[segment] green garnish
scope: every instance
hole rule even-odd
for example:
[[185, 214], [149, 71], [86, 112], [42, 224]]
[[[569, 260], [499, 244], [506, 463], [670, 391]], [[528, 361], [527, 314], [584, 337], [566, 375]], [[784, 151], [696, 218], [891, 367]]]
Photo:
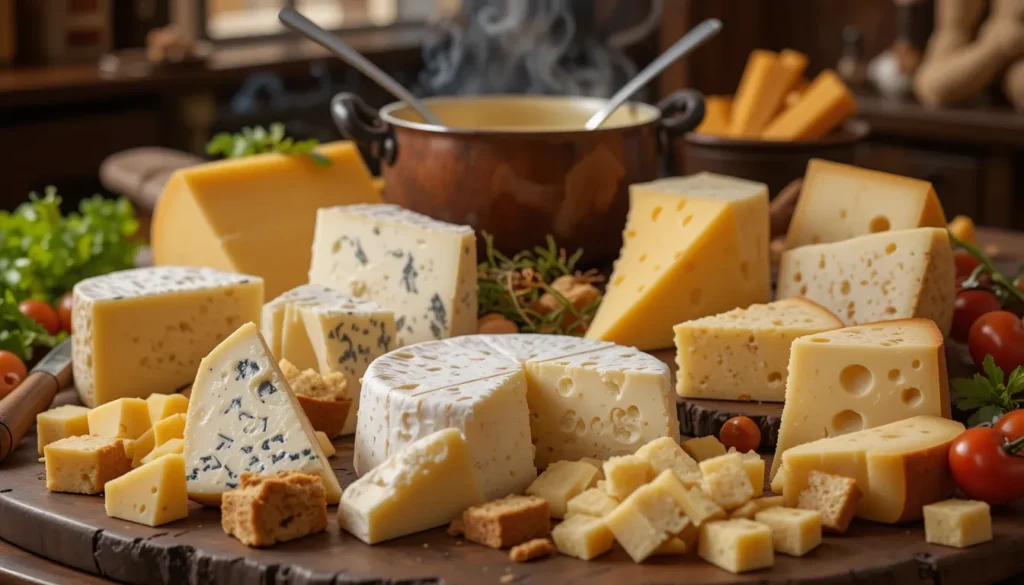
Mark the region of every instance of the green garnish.
[[957, 409], [964, 411], [974, 411], [968, 419], [968, 426], [974, 426], [984, 423], [989, 423], [1006, 413], [1021, 407], [1023, 397], [1018, 397], [1024, 390], [1024, 367], [1019, 366], [1006, 378], [1002, 369], [997, 366], [992, 356], [987, 354], [982, 365], [986, 377], [976, 373], [972, 378], [959, 378], [951, 381], [956, 397]]
[[[603, 279], [594, 271], [580, 272], [575, 268], [583, 253], [581, 249], [570, 255], [563, 249], [557, 247], [553, 237], [547, 236], [547, 245], [520, 252], [509, 258], [494, 248], [493, 236], [485, 232], [483, 236], [486, 244], [485, 260], [478, 267], [479, 303], [478, 315], [499, 314], [516, 324], [521, 332], [530, 332], [577, 335], [582, 334], [593, 318], [601, 301], [601, 295], [594, 289], [591, 300], [579, 307], [551, 284], [560, 277], [571, 277], [579, 284], [590, 287]], [[542, 297], [554, 306], [543, 306]]]
[[[1012, 279], [1001, 273], [978, 247], [968, 242], [963, 241], [957, 238], [950, 231], [949, 236], [955, 247], [962, 249], [979, 262], [968, 278], [961, 283], [961, 290], [981, 289], [990, 291], [999, 301], [1001, 306], [1024, 306], [1024, 292], [1014, 285]], [[989, 284], [983, 283], [981, 276], [988, 275]]]
[[322, 167], [331, 166], [331, 160], [314, 150], [321, 142], [314, 138], [298, 141], [285, 135], [285, 125], [281, 123], [272, 123], [268, 129], [259, 126], [243, 128], [241, 132], [232, 134], [227, 132], [217, 133], [207, 145], [206, 152], [211, 155], [218, 155], [228, 158], [239, 158], [255, 154], [274, 153], [307, 157], [316, 165]]
[[51, 335], [37, 323], [19, 312], [18, 303], [12, 291], [6, 290], [0, 297], [0, 350], [6, 350], [18, 355], [24, 362], [32, 359], [34, 348], [38, 346], [51, 348], [61, 341], [66, 337], [66, 333], [62, 332], [57, 335]]

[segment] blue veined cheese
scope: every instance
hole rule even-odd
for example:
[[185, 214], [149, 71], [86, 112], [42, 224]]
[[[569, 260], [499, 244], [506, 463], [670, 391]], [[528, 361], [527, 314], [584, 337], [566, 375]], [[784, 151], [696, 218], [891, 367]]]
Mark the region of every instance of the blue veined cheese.
[[425, 341], [441, 339], [475, 332], [477, 320], [477, 279], [476, 240], [472, 228], [443, 222], [390, 204], [368, 204], [326, 208], [318, 210], [309, 277], [311, 283], [324, 285], [356, 297], [373, 301], [395, 313], [399, 347]]
[[237, 487], [240, 474], [247, 472], [270, 475], [282, 471], [291, 470], [321, 476], [329, 503], [338, 503], [341, 493], [341, 488], [316, 438], [315, 433], [255, 325], [248, 323], [243, 325], [202, 360], [193, 386], [186, 419], [184, 451], [189, 498], [207, 505], [219, 505], [222, 493]]
[[262, 278], [204, 268], [161, 266], [120, 271], [83, 280], [73, 287], [73, 365], [75, 384], [83, 403], [93, 407], [124, 397], [144, 397], [152, 393], [170, 394], [192, 382], [201, 359], [243, 323], [259, 320], [264, 288]]
[[325, 286], [314, 284], [305, 284], [289, 290], [269, 301], [263, 306], [261, 314], [261, 331], [272, 353], [278, 360], [286, 359], [301, 370], [316, 368], [316, 359], [300, 314], [294, 308], [298, 306], [332, 303], [344, 303], [352, 298]]

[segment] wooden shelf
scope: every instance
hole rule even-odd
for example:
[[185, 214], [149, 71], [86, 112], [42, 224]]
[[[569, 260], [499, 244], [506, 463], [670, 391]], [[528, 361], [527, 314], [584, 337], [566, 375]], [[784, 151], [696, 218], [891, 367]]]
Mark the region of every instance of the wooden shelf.
[[982, 108], [930, 108], [911, 101], [897, 101], [869, 95], [858, 95], [858, 117], [868, 122], [874, 134], [911, 139], [928, 139], [989, 147], [1000, 145], [1013, 149], [1024, 149], [1024, 115], [1009, 108], [986, 107]]

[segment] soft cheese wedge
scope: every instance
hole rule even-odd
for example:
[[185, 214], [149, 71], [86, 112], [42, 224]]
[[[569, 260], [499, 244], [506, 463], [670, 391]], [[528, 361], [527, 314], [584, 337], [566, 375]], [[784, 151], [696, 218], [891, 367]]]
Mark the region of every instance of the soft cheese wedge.
[[424, 436], [401, 449], [379, 466], [347, 487], [341, 499], [338, 511], [339, 523], [342, 528], [368, 544], [373, 544], [446, 524], [468, 508], [483, 502], [484, 497], [476, 480], [472, 459], [463, 436], [457, 429], [449, 428]]
[[878, 522], [893, 523], [917, 520], [922, 517], [922, 507], [951, 497], [955, 487], [947, 462], [950, 443], [966, 429], [961, 423], [935, 416], [916, 416], [874, 428], [808, 443], [788, 450], [782, 457], [785, 468], [784, 495], [787, 507], [795, 505], [800, 493], [807, 485], [810, 471], [819, 471], [854, 478], [862, 495], [855, 516]]
[[787, 450], [804, 443], [876, 427], [918, 415], [949, 416], [951, 407], [942, 334], [931, 320], [909, 319], [856, 326], [802, 337], [792, 343], [784, 407], [772, 473], [773, 478]]
[[80, 281], [73, 289], [73, 365], [75, 384], [82, 402], [89, 406], [97, 406], [122, 397], [144, 397], [152, 393], [170, 394], [191, 382], [201, 359], [243, 323], [258, 320], [263, 299], [263, 281], [258, 277], [227, 273], [211, 269], [164, 266], [121, 271]]
[[399, 349], [375, 360], [364, 375], [355, 444], [355, 468], [361, 476], [410, 443], [442, 428], [453, 427], [463, 431], [484, 496], [490, 499], [521, 492], [536, 478], [536, 469], [555, 461], [630, 454], [653, 439], [666, 436], [678, 443], [678, 420], [667, 367], [659, 360], [636, 350], [604, 342], [554, 335], [480, 335], [423, 343]]
[[677, 393], [683, 397], [783, 402], [785, 398], [785, 383], [788, 373], [790, 346], [796, 338], [809, 334], [841, 328], [844, 324], [824, 307], [802, 298], [792, 298], [765, 304], [758, 304], [679, 324], [674, 327], [677, 352]]
[[950, 331], [956, 291], [955, 272], [952, 250], [945, 228], [918, 228], [862, 236], [835, 243], [804, 246], [785, 252], [779, 263], [777, 298], [805, 297], [829, 309], [848, 325], [920, 317], [933, 320], [944, 335]]
[[765, 184], [709, 173], [700, 173], [692, 176], [665, 179], [630, 186], [630, 208], [622, 248], [602, 303], [585, 336], [648, 350], [670, 348], [673, 342], [673, 324], [770, 300], [768, 192]]
[[477, 326], [477, 270], [475, 233], [471, 227], [446, 223], [393, 205], [378, 204], [326, 208], [318, 211], [309, 276], [310, 283], [323, 285], [356, 297], [372, 301], [395, 312], [399, 347], [424, 341], [474, 333]]
[[317, 152], [331, 162], [328, 166], [317, 165], [307, 157], [271, 153], [206, 163], [178, 171], [171, 177], [154, 211], [152, 237], [154, 260], [157, 265], [202, 266], [262, 276], [266, 283], [269, 298], [305, 282], [317, 209], [337, 205], [380, 202], [380, 196], [356, 147], [351, 142], [335, 142], [317, 147]]
[[808, 164], [797, 205], [787, 235], [787, 247], [792, 248], [812, 244], [835, 242], [873, 233], [922, 227], [946, 227], [946, 218], [931, 182], [813, 158]]
[[322, 477], [328, 503], [338, 503], [341, 488], [316, 438], [315, 433], [257, 328], [252, 322], [243, 325], [202, 360], [193, 387], [186, 420], [184, 449], [189, 497], [202, 504], [219, 505], [222, 493], [237, 487], [240, 474], [247, 472], [270, 475], [282, 471], [297, 471]]

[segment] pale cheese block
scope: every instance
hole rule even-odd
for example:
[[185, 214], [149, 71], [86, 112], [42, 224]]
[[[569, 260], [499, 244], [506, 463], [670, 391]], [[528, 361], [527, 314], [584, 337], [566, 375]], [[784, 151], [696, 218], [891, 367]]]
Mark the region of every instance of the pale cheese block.
[[604, 340], [648, 350], [670, 348], [673, 344], [673, 326], [678, 323], [770, 300], [768, 190], [765, 184], [709, 173], [700, 173], [692, 176], [664, 179], [630, 186], [630, 209], [624, 234], [624, 243], [602, 302], [586, 334], [586, 338]]
[[794, 507], [802, 490], [807, 487], [810, 471], [818, 471], [853, 478], [862, 495], [857, 506], [856, 517], [886, 523], [906, 522], [921, 519], [923, 506], [952, 497], [955, 486], [947, 461], [950, 443], [966, 429], [961, 423], [938, 416], [915, 416], [877, 427], [812, 442], [788, 449], [782, 456], [786, 471], [783, 491], [787, 506]]
[[822, 306], [804, 298], [789, 298], [766, 304], [758, 304], [678, 324], [674, 328], [677, 353], [677, 393], [683, 397], [783, 402], [785, 398], [785, 388], [791, 344], [797, 337], [843, 327], [843, 322]]
[[819, 159], [811, 159], [808, 164], [797, 205], [787, 233], [787, 248], [793, 248], [813, 244], [836, 242], [868, 234], [924, 227], [945, 228], [947, 224], [941, 204], [931, 183], [927, 181]]
[[46, 445], [65, 438], [89, 434], [89, 427], [88, 418], [89, 409], [78, 405], [62, 405], [40, 413], [36, 417], [36, 427], [38, 454], [42, 455]]
[[340, 485], [316, 437], [313, 429], [255, 324], [247, 322], [202, 360], [193, 388], [186, 419], [184, 453], [186, 461], [189, 497], [202, 504], [219, 505], [222, 493], [238, 486], [240, 474], [247, 472], [268, 475], [283, 471], [297, 471], [322, 477], [328, 503], [337, 503], [341, 493]]
[[152, 394], [145, 399], [149, 409], [150, 419], [153, 424], [176, 414], [183, 414], [187, 412], [188, 398], [181, 394]]
[[319, 166], [307, 157], [271, 153], [211, 162], [183, 169], [173, 174], [155, 208], [151, 237], [155, 265], [201, 266], [260, 276], [265, 280], [268, 299], [307, 281], [317, 209], [338, 205], [380, 202], [380, 196], [356, 147], [350, 142], [342, 141], [319, 146], [316, 151], [332, 163], [328, 166]]
[[338, 512], [339, 523], [342, 528], [368, 544], [372, 544], [443, 525], [460, 515], [465, 509], [484, 502], [484, 497], [476, 481], [472, 459], [463, 436], [457, 429], [449, 428], [428, 435], [404, 447], [379, 466], [347, 487], [340, 501]]
[[786, 394], [776, 451], [771, 472], [772, 478], [784, 460], [783, 454], [789, 449], [804, 443], [884, 425], [918, 415], [950, 416], [951, 409], [943, 338], [935, 324], [928, 319], [911, 319], [856, 326], [802, 337], [793, 342]]
[[955, 270], [952, 249], [945, 228], [917, 228], [861, 236], [835, 243], [804, 246], [785, 252], [779, 263], [777, 298], [805, 297], [827, 308], [848, 325], [920, 317], [934, 320], [944, 335], [950, 331], [956, 290]]
[[992, 522], [990, 506], [985, 502], [971, 500], [951, 499], [923, 506], [923, 513], [925, 528], [925, 538], [928, 543], [959, 548], [964, 548], [992, 540]]
[[399, 347], [425, 341], [441, 339], [475, 332], [477, 327], [477, 266], [475, 233], [471, 227], [447, 223], [389, 204], [327, 207], [318, 211], [309, 275], [309, 283], [321, 284], [353, 296], [372, 301], [394, 312]]
[[154, 527], [188, 517], [188, 498], [185, 475], [185, 461], [181, 454], [171, 454], [159, 458], [106, 483], [105, 488], [105, 509], [108, 516]]
[[73, 369], [76, 388], [83, 403], [89, 406], [97, 406], [118, 398], [147, 396], [151, 393], [171, 394], [192, 381], [201, 358], [244, 322], [258, 320], [263, 299], [263, 281], [257, 277], [223, 272], [211, 269], [163, 266], [120, 271], [80, 281], [73, 287]]

